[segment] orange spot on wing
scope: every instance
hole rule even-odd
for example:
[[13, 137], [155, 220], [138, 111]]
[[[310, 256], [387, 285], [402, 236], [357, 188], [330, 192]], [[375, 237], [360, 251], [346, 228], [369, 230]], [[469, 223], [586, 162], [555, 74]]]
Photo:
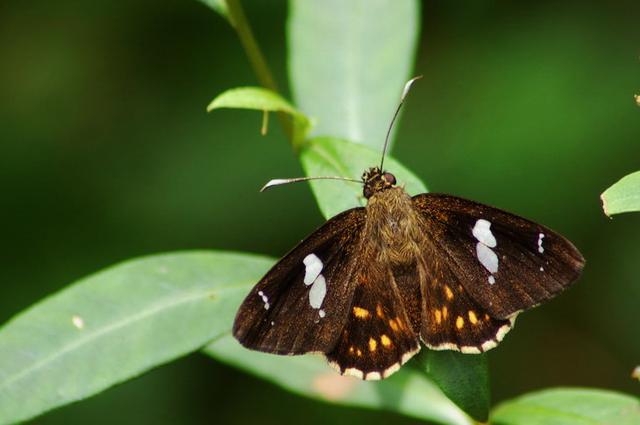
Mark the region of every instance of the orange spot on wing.
[[468, 316], [470, 321], [472, 324], [476, 324], [478, 321], [477, 317], [474, 311], [470, 310], [468, 312]]
[[463, 318], [460, 316], [458, 316], [456, 320], [456, 326], [458, 329], [462, 329], [464, 326], [464, 318]]
[[449, 287], [445, 285], [445, 293], [448, 300], [452, 300], [454, 297], [454, 295], [452, 291]]
[[383, 334], [382, 336], [381, 334], [381, 342], [384, 347], [388, 347], [391, 345], [391, 341], [389, 337], [387, 335]]
[[371, 352], [375, 351], [377, 347], [377, 342], [374, 338], [370, 338], [369, 341], [369, 348]]
[[437, 308], [434, 312], [435, 320], [437, 324], [440, 324], [442, 320], [442, 314], [440, 310], [438, 309]]
[[361, 307], [355, 306], [353, 308], [353, 314], [358, 318], [362, 319], [366, 319], [368, 318], [370, 314], [369, 311]]
[[399, 329], [399, 327], [397, 323], [394, 319], [390, 319], [392, 320], [389, 320], [389, 324], [391, 328], [394, 332], [397, 332]]
[[384, 318], [384, 312], [380, 304], [379, 303], [376, 307], [376, 313], [379, 318]]

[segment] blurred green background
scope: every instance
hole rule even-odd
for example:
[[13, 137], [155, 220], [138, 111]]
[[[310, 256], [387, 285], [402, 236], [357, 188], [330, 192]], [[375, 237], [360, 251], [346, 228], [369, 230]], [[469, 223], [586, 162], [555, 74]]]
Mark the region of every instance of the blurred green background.
[[[0, 164], [2, 238], [0, 280], [0, 322], [82, 276], [127, 258], [153, 253], [193, 248], [243, 250], [279, 256], [323, 221], [309, 190], [301, 184], [259, 195], [257, 189], [270, 178], [303, 174], [275, 120], [267, 137], [259, 136], [260, 114], [244, 111], [204, 112], [208, 101], [226, 88], [257, 83], [234, 33], [224, 20], [198, 1], [63, 1], [5, 1], [0, 4]], [[448, 192], [498, 206], [553, 227], [574, 241], [588, 259], [583, 279], [562, 297], [519, 318], [516, 329], [489, 355], [495, 402], [538, 388], [559, 385], [599, 386], [637, 394], [640, 385], [630, 379], [630, 371], [640, 361], [639, 314], [640, 215], [623, 215], [610, 220], [604, 216], [597, 196], [618, 178], [640, 168], [640, 111], [632, 98], [640, 89], [640, 36], [637, 30], [640, 2], [527, 2], [485, 1], [450, 4], [423, 2], [422, 30], [415, 73], [426, 76], [414, 89], [398, 129], [394, 155], [420, 176], [433, 191]], [[107, 423], [276, 423], [303, 417], [306, 424], [414, 422], [399, 416], [326, 405], [294, 396], [196, 353], [83, 402], [54, 411], [31, 422], [44, 424]], [[286, 87], [286, 1], [245, 1], [246, 12], [281, 86]]]

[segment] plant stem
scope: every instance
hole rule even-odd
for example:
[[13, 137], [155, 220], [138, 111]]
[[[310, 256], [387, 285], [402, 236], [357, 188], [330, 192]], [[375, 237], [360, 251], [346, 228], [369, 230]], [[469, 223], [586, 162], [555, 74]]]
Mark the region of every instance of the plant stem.
[[[230, 20], [237, 33], [243, 47], [251, 65], [261, 85], [270, 90], [279, 93], [279, 89], [262, 52], [254, 36], [248, 21], [241, 5], [240, 0], [226, 0]], [[291, 122], [285, 114], [279, 112], [278, 117], [286, 135], [289, 139], [293, 144], [293, 131]]]

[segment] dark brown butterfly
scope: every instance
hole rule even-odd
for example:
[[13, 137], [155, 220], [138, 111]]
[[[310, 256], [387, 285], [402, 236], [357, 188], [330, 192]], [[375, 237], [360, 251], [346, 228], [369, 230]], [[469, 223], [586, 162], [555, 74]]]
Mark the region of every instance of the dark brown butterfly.
[[583, 256], [567, 239], [543, 226], [501, 210], [450, 195], [427, 193], [411, 197], [396, 182], [394, 175], [380, 168], [370, 168], [362, 177], [367, 206], [351, 209], [333, 217], [281, 259], [254, 287], [238, 310], [233, 329], [234, 336], [247, 348], [276, 354], [295, 355], [314, 352], [323, 354], [340, 373], [367, 379], [386, 378], [419, 351], [421, 341], [429, 348], [458, 350], [464, 353], [481, 353], [496, 346], [513, 325], [518, 314], [555, 296], [578, 278], [584, 265]]

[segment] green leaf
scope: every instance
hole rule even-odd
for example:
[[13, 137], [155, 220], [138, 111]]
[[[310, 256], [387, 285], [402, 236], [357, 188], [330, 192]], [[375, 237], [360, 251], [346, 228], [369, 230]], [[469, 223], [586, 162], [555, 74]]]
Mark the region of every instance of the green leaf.
[[311, 123], [307, 116], [300, 112], [287, 101], [278, 94], [265, 88], [257, 87], [242, 87], [227, 90], [216, 97], [207, 107], [208, 112], [222, 108], [233, 108], [257, 110], [265, 112], [281, 112], [291, 116], [294, 126], [294, 146], [298, 146], [305, 138], [311, 127]]
[[640, 423], [640, 403], [637, 398], [619, 393], [604, 390], [580, 388], [557, 388], [531, 393], [503, 403], [496, 408], [491, 416], [491, 423], [497, 425], [620, 425], [635, 425]]
[[[313, 138], [304, 144], [300, 153], [300, 160], [307, 176], [339, 176], [359, 179], [364, 171], [370, 167], [379, 166], [381, 157], [379, 150], [374, 150], [368, 147], [338, 139], [326, 137]], [[313, 192], [319, 204], [322, 213], [327, 219], [347, 209], [363, 205], [362, 184], [353, 182], [339, 182], [328, 180], [319, 180], [310, 182]], [[404, 184], [408, 193], [412, 195], [427, 192], [425, 185], [413, 174], [392, 157], [386, 156], [384, 169], [393, 173], [400, 185]]]
[[490, 398], [489, 375], [486, 354], [465, 354], [454, 351], [447, 350], [443, 351], [429, 351], [420, 355], [418, 363], [421, 364], [421, 369], [425, 371], [448, 397], [463, 410], [477, 421], [484, 422], [488, 419], [490, 404]]
[[421, 373], [406, 367], [389, 378], [382, 381], [368, 382], [350, 377], [341, 376], [334, 371], [321, 356], [314, 355], [296, 356], [279, 356], [246, 350], [232, 338], [228, 336], [209, 345], [204, 351], [217, 359], [240, 368], [295, 393], [308, 397], [338, 404], [388, 410], [418, 418], [451, 425], [471, 425], [470, 419], [450, 401]]
[[134, 377], [154, 367], [198, 349], [221, 334], [229, 331], [238, 304], [250, 288], [266, 271], [272, 263], [271, 259], [251, 255], [209, 252], [191, 252], [160, 255], [125, 262], [83, 279], [26, 310], [0, 328], [0, 423], [12, 423], [28, 419], [53, 408], [88, 397], [115, 384]]
[[640, 170], [626, 176], [610, 187], [606, 191], [602, 193], [601, 197], [604, 212], [608, 216], [625, 212], [640, 211]]
[[226, 19], [230, 21], [230, 17], [226, 0], [198, 0], [207, 5]]
[[287, 31], [289, 52], [288, 57], [290, 82], [296, 105], [317, 123], [314, 135], [337, 137], [381, 149], [388, 124], [399, 101], [405, 82], [409, 79], [414, 60], [417, 40], [419, 33], [420, 9], [418, 0], [346, 0], [291, 0]]

